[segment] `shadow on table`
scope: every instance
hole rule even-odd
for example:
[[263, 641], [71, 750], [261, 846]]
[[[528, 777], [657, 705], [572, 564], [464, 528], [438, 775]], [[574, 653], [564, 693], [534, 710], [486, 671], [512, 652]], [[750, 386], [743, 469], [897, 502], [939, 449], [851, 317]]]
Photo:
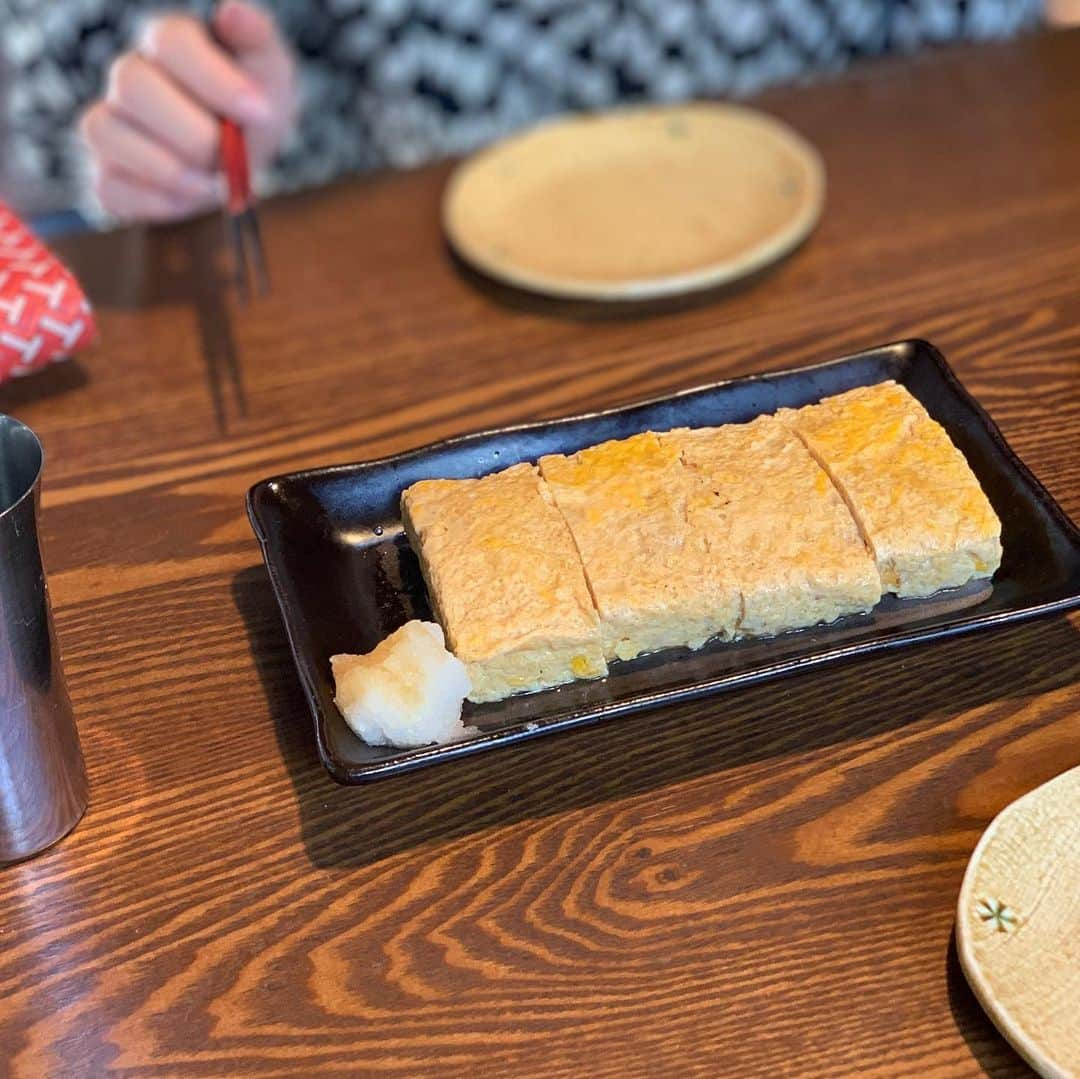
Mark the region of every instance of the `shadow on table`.
[[599, 301], [564, 298], [535, 293], [500, 282], [483, 274], [464, 261], [449, 245], [444, 244], [447, 258], [458, 274], [469, 286], [502, 307], [536, 316], [583, 322], [631, 320], [670, 315], [711, 305], [749, 290], [768, 279], [794, 253], [734, 281], [707, 288], [700, 288], [670, 296], [644, 300]]
[[[324, 771], [317, 757], [310, 714], [299, 684], [266, 570], [258, 565], [233, 578], [234, 601], [242, 618], [286, 767], [295, 786], [305, 847], [314, 864], [325, 867], [368, 865], [415, 848], [608, 801], [618, 800], [764, 759], [802, 753], [834, 743], [871, 736], [944, 713], [940, 694], [926, 694], [926, 660], [934, 649], [936, 669], [952, 671], [950, 689], [968, 710], [1003, 696], [1018, 698], [1050, 691], [1075, 680], [1068, 665], [1052, 661], [1080, 650], [1080, 634], [1063, 618], [935, 644], [854, 664], [842, 675], [828, 669], [730, 694], [710, 703], [694, 702], [524, 743], [360, 787], [338, 787]], [[1038, 629], [1037, 650], [1032, 652], [1032, 634]]]
[[950, 1007], [956, 1025], [984, 1074], [992, 1079], [1032, 1075], [1031, 1069], [1000, 1034], [980, 1006], [963, 973], [958, 954], [954, 929], [949, 941], [945, 959], [946, 979]]
[[0, 412], [12, 413], [30, 403], [50, 398], [58, 397], [85, 387], [89, 381], [88, 375], [76, 360], [66, 360], [41, 369], [24, 378], [13, 379], [0, 386]]
[[67, 265], [86, 286], [93, 306], [104, 309], [143, 310], [157, 306], [189, 306], [195, 315], [205, 369], [205, 378], [219, 433], [227, 434], [229, 413], [246, 414], [246, 396], [240, 358], [235, 341], [227, 298], [231, 288], [223, 244], [222, 221], [215, 213], [178, 224], [152, 227], [133, 226], [108, 232], [65, 237], [57, 249]]

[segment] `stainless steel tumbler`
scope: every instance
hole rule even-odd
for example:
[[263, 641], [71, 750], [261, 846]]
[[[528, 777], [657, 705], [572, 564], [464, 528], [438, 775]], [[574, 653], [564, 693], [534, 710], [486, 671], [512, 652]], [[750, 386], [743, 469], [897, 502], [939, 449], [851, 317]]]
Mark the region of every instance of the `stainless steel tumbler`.
[[37, 532], [38, 503], [44, 456], [40, 442], [28, 427], [9, 416], [0, 416], [0, 865], [24, 859], [44, 849], [70, 832], [86, 810], [88, 788], [84, 763], [57, 647]]

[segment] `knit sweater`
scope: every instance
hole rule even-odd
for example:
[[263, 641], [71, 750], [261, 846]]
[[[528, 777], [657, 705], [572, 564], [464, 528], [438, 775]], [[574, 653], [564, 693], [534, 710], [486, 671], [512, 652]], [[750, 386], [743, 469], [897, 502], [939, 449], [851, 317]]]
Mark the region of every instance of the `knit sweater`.
[[[345, 173], [384, 167], [407, 167], [466, 152], [531, 122], [559, 112], [604, 109], [619, 103], [681, 100], [693, 97], [748, 97], [766, 87], [840, 70], [859, 59], [957, 41], [1008, 37], [1041, 21], [1040, 0], [266, 0], [297, 54], [301, 103], [299, 122], [289, 144], [261, 180], [264, 192], [316, 185]], [[0, 191], [28, 213], [72, 206], [84, 191], [82, 152], [73, 130], [80, 110], [101, 93], [109, 63], [132, 42], [141, 20], [162, 5], [148, 0], [0, 0]]]

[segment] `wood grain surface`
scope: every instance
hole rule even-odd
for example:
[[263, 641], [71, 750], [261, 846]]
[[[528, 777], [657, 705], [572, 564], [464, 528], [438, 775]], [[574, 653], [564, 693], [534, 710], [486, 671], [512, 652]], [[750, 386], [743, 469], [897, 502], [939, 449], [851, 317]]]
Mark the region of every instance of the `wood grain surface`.
[[1002, 806], [1080, 760], [1080, 619], [1060, 618], [941, 644], [540, 741], [368, 788], [337, 788], [317, 765], [311, 728], [242, 502], [247, 486], [269, 473], [385, 454], [493, 423], [554, 416], [922, 334], [939, 344], [1021, 454], [1075, 519], [1080, 509], [1080, 35], [1072, 33], [865, 67], [846, 79], [761, 100], [820, 147], [829, 173], [829, 201], [820, 228], [798, 254], [747, 288], [675, 307], [611, 313], [533, 300], [486, 285], [453, 264], [437, 230], [444, 168], [353, 182], [265, 206], [274, 296], [249, 311], [218, 301], [213, 264], [219, 221], [74, 239], [61, 247], [98, 304], [103, 342], [95, 353], [0, 391], [0, 405], [36, 428], [47, 447], [43, 533], [59, 632], [92, 780], [91, 808], [73, 836], [39, 859], [0, 871], [0, 1071], [16, 1076], [389, 1074], [407, 1076], [1021, 1075], [1025, 1068], [981, 1012], [959, 971], [952, 935], [957, 890], [977, 837]]

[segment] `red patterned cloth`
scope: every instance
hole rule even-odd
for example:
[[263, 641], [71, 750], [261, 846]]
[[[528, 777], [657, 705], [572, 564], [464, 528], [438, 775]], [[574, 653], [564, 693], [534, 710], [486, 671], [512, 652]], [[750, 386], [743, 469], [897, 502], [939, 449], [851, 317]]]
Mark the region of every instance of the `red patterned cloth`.
[[0, 381], [28, 374], [56, 360], [66, 358], [95, 339], [96, 329], [90, 307], [75, 277], [30, 231], [9, 208], [0, 201]]

